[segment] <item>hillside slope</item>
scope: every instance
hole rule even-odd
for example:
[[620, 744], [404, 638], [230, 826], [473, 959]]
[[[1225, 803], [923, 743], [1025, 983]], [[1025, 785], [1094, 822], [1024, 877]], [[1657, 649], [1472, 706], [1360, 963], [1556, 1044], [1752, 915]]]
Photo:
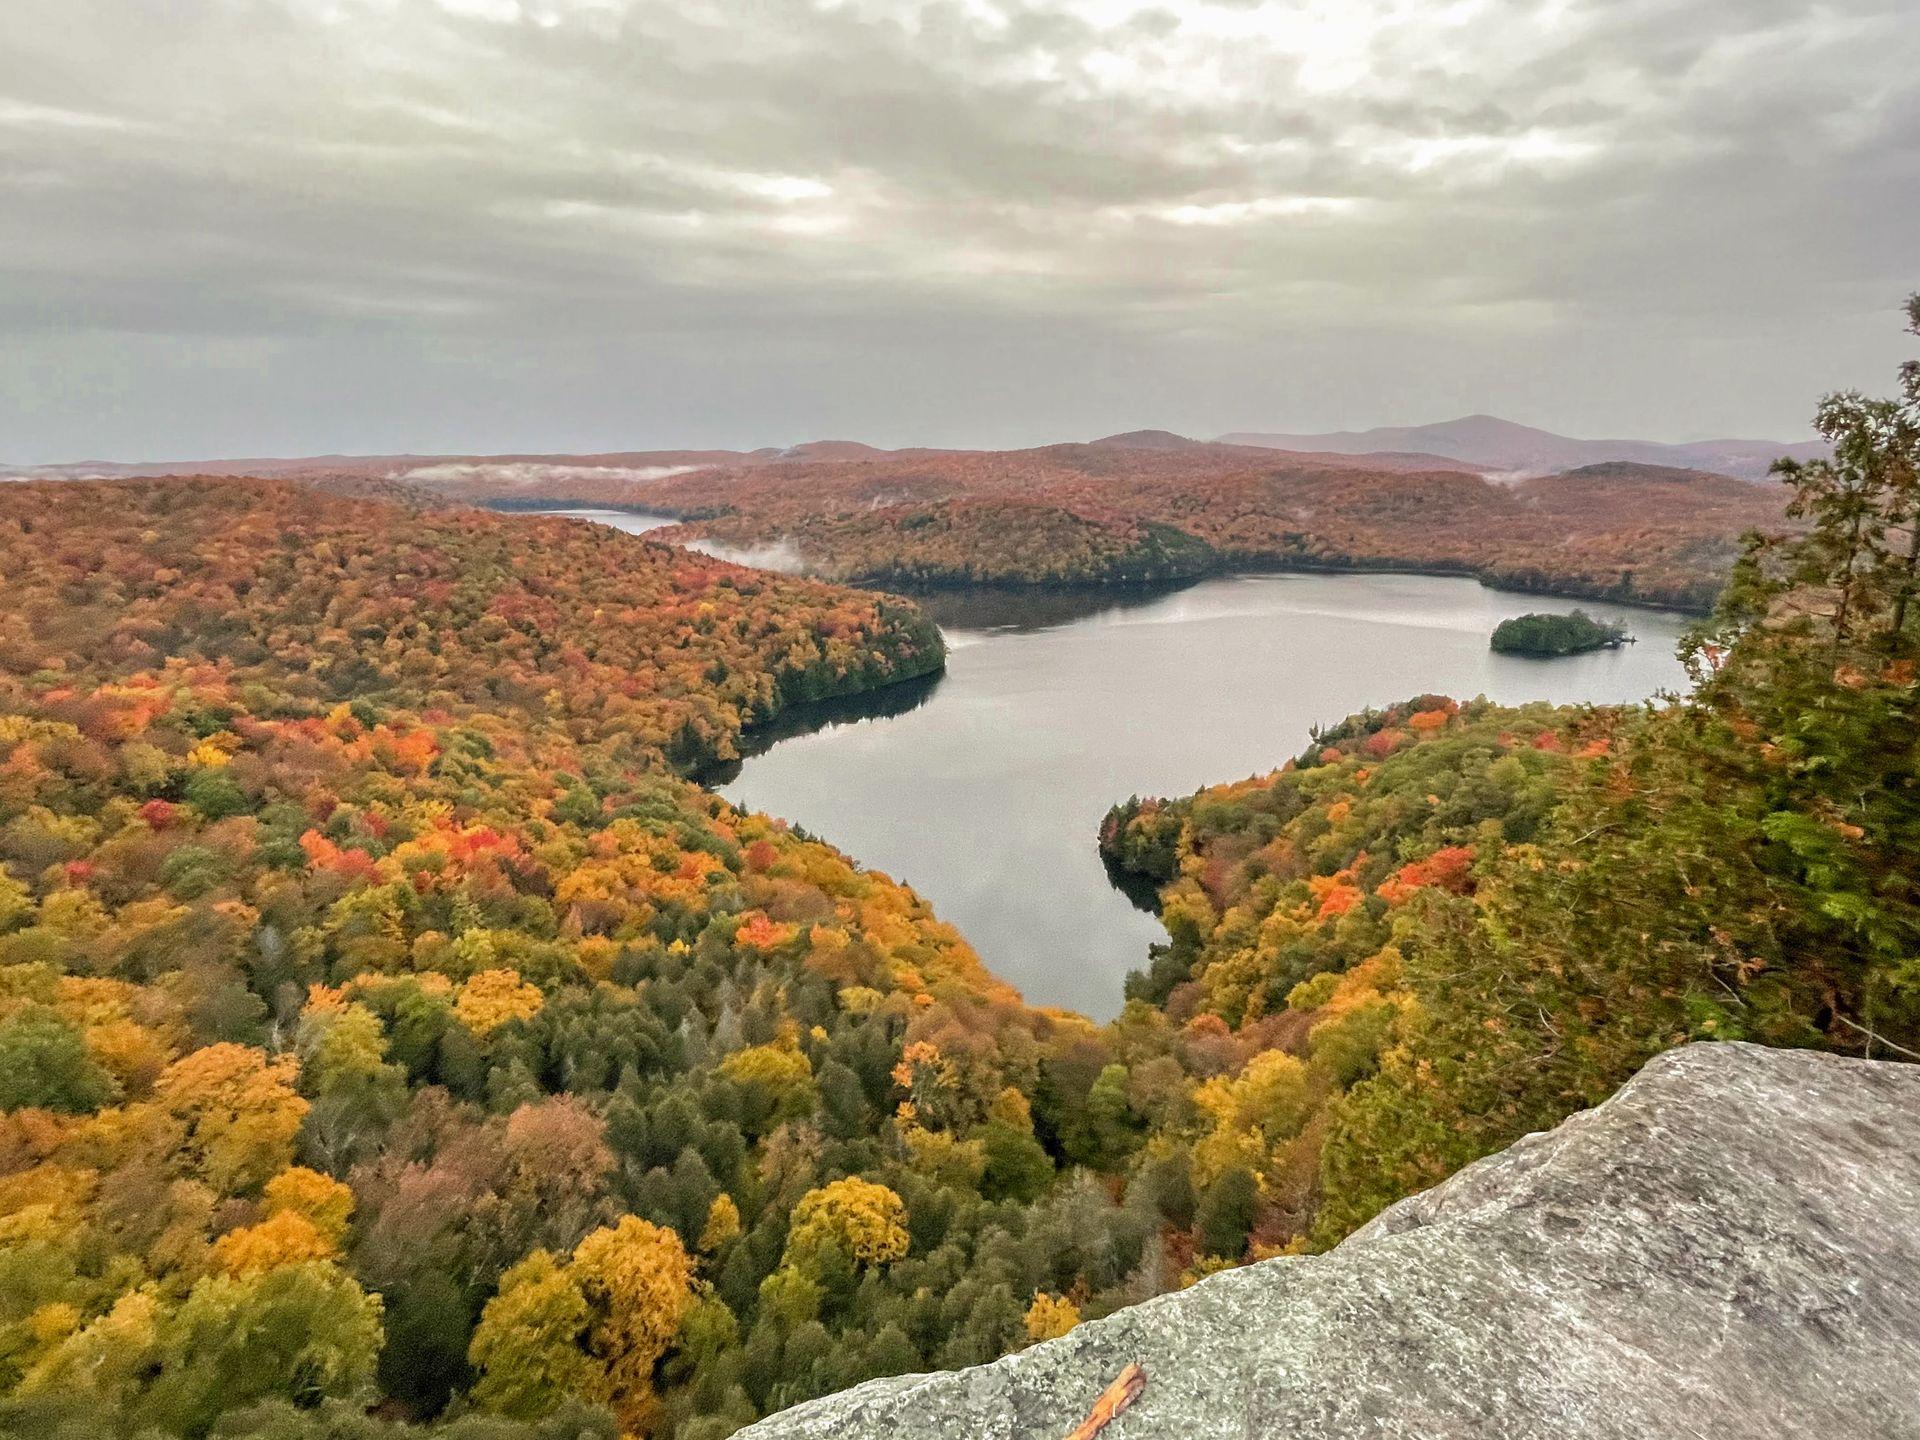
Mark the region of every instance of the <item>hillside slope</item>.
[[1773, 460], [1782, 456], [1806, 461], [1827, 453], [1824, 443], [1729, 439], [1674, 443], [1627, 439], [1578, 439], [1479, 413], [1442, 423], [1311, 434], [1235, 432], [1220, 437], [1221, 443], [1297, 451], [1327, 451], [1366, 457], [1376, 452], [1421, 451], [1497, 471], [1521, 474], [1550, 474], [1582, 466], [1617, 461], [1705, 470], [1746, 479], [1764, 479]]
[[[1486, 479], [1487, 464], [1402, 449], [1357, 455], [1279, 450], [1193, 440], [1164, 431], [1140, 431], [1017, 451], [885, 450], [837, 440], [747, 453], [697, 450], [568, 455], [314, 457], [309, 459], [221, 462], [203, 468], [230, 476], [279, 476], [340, 493], [376, 495], [397, 487], [425, 498], [517, 510], [592, 505], [665, 513], [687, 525], [660, 538], [716, 541], [748, 554], [774, 545], [819, 577], [901, 586], [969, 585], [1110, 586], [1189, 578], [1218, 567], [1391, 568], [1469, 575], [1503, 587], [1583, 598], [1705, 609], [1723, 581], [1742, 532], [1782, 524], [1782, 494], [1701, 470], [1697, 456], [1658, 466], [1607, 458], [1565, 477]], [[179, 473], [179, 465], [43, 466], [45, 477]]]
[[1014, 1344], [1033, 1293], [1070, 1290], [1114, 1307], [1153, 1222], [1066, 1175], [1036, 1136], [1075, 1132], [1103, 1050], [1090, 1023], [1030, 1010], [907, 888], [768, 818], [743, 813], [678, 777], [787, 704], [925, 672], [941, 662], [939, 635], [905, 602], [752, 572], [582, 523], [332, 497], [276, 481], [183, 480], [0, 487], [0, 1271], [0, 1434], [387, 1436], [451, 1410], [462, 1440], [726, 1433], [765, 1411], [881, 1373], [990, 1358]]
[[[1218, 565], [1287, 568], [1397, 568], [1471, 575], [1511, 589], [1705, 609], [1723, 581], [1744, 531], [1783, 525], [1781, 490], [1697, 472], [1629, 465], [1505, 484], [1462, 469], [1420, 468], [1211, 445], [1113, 443], [748, 469], [710, 469], [632, 485], [609, 482], [583, 498], [682, 516], [688, 527], [664, 538], [710, 538], [741, 546], [786, 541], [816, 573], [839, 576], [879, 575], [903, 584], [917, 575], [957, 574], [962, 567], [944, 528], [926, 523], [931, 507], [1009, 501], [996, 522], [971, 525], [969, 548], [1002, 559], [993, 576], [998, 582], [1113, 584], [1135, 577], [1139, 526], [1166, 526], [1212, 548]], [[495, 487], [437, 487], [440, 494], [491, 503], [510, 498]]]

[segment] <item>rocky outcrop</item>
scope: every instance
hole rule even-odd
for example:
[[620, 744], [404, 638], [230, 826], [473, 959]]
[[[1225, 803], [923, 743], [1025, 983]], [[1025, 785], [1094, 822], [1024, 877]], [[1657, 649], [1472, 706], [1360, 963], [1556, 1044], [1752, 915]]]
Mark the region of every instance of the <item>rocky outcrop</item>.
[[1720, 1043], [1687, 1047], [1658, 1058], [1608, 1102], [1467, 1168], [1443, 1184], [1390, 1209], [1327, 1255], [1247, 1266], [1079, 1327], [1065, 1337], [972, 1370], [878, 1381], [776, 1415], [741, 1433], [745, 1440], [1060, 1440], [1082, 1421], [1102, 1391], [1131, 1362], [1146, 1370], [1140, 1399], [1102, 1432], [1102, 1440], [1249, 1440], [1253, 1437], [1631, 1437], [1920, 1437], [1920, 1068]]

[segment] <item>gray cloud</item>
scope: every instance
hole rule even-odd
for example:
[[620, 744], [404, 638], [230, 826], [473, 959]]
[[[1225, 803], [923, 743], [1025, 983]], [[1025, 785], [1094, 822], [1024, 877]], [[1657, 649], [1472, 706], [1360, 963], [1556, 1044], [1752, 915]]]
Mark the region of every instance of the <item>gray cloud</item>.
[[1680, 7], [1663, 0], [1239, 0], [1151, 5], [1115, 0], [217, 0], [164, 8], [107, 0], [11, 0], [0, 12], [0, 457], [17, 460], [362, 449], [481, 451], [776, 443], [835, 433], [886, 443], [1023, 443], [1153, 424], [1194, 433], [1422, 421], [1478, 408], [1586, 434], [1800, 433], [1815, 393], [1835, 383], [1880, 384], [1900, 351], [1893, 304], [1919, 280], [1920, 110], [1910, 0], [1716, 0]]

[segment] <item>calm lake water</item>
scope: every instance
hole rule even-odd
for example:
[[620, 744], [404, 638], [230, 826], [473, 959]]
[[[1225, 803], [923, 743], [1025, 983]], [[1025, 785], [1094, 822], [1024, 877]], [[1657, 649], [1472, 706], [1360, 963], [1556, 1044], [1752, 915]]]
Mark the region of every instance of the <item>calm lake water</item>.
[[[1304, 747], [1310, 726], [1427, 691], [1516, 702], [1633, 702], [1686, 682], [1672, 651], [1686, 620], [1666, 613], [1604, 604], [1587, 608], [1626, 620], [1638, 644], [1577, 657], [1539, 661], [1492, 654], [1487, 638], [1498, 621], [1533, 610], [1572, 609], [1571, 603], [1490, 591], [1469, 580], [1397, 575], [1258, 575], [1216, 578], [1170, 593], [1118, 597], [974, 593], [926, 601], [952, 650], [945, 675], [832, 707], [776, 734], [716, 785], [734, 803], [795, 821], [867, 864], [909, 882], [970, 940], [990, 967], [1037, 1004], [1067, 1006], [1104, 1020], [1119, 1011], [1125, 973], [1146, 963], [1148, 944], [1165, 937], [1157, 921], [1113, 886], [1096, 849], [1097, 826], [1110, 805], [1130, 795], [1175, 795], [1275, 768]], [[600, 513], [590, 517], [639, 531], [653, 518]]]

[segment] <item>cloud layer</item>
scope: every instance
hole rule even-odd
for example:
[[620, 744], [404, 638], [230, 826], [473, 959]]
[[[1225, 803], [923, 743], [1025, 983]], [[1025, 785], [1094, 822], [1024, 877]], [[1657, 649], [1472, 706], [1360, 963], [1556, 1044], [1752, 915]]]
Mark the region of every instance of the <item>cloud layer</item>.
[[1799, 434], [1816, 391], [1838, 383], [1880, 384], [1899, 350], [1894, 303], [1920, 280], [1920, 47], [1908, 0], [1701, 0], [1191, 0], [215, 0], [137, 7], [120, 0], [11, 0], [0, 12], [0, 457], [21, 460], [334, 450], [476, 451], [767, 444], [838, 433], [883, 443], [1022, 443], [1155, 424], [1194, 433], [1420, 422], [1480, 408], [1578, 433]]

